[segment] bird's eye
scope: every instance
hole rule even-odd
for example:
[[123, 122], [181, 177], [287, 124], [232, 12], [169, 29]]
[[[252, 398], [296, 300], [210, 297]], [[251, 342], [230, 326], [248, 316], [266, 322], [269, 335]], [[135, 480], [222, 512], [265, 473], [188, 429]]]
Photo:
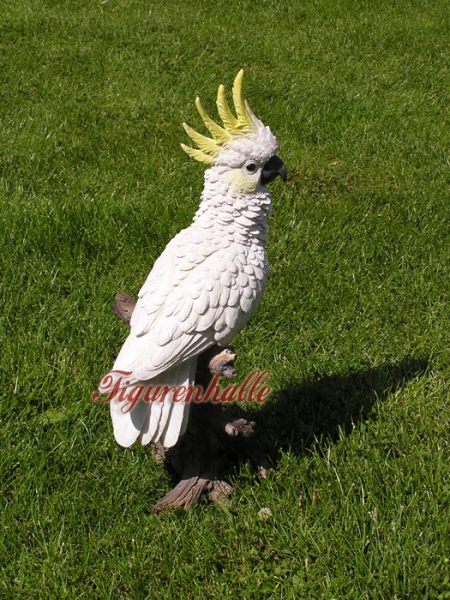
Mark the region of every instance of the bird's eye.
[[253, 162], [249, 162], [245, 167], [248, 172], [250, 173], [254, 173], [257, 169], [257, 165]]

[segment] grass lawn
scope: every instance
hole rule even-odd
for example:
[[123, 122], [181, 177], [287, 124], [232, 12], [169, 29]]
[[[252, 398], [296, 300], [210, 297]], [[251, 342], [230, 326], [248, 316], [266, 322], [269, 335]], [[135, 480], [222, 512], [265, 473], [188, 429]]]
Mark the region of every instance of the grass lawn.
[[[449, 215], [450, 161], [450, 25], [448, 1], [440, 0], [260, 0], [233, 2], [221, 0], [4, 0], [0, 7], [0, 263], [1, 283], [0, 340], [1, 598], [222, 599], [417, 600], [450, 598], [450, 238]], [[240, 67], [245, 69], [244, 91], [254, 111], [277, 135], [290, 179], [272, 184], [274, 207], [268, 249], [272, 270], [266, 295], [255, 318], [237, 339], [239, 382], [253, 369], [271, 369], [272, 396], [263, 406], [242, 409], [258, 422], [264, 446], [278, 467], [271, 478], [261, 482], [245, 463], [229, 474], [236, 491], [226, 509], [202, 501], [190, 511], [153, 514], [152, 507], [173, 485], [169, 473], [152, 459], [149, 447], [120, 448], [114, 441], [108, 410], [89, 399], [101, 376], [109, 369], [128, 331], [109, 309], [117, 291], [137, 294], [152, 265], [171, 237], [189, 224], [198, 206], [204, 168], [186, 156], [178, 144], [188, 141], [180, 123], [202, 129], [193, 101], [197, 94], [212, 115], [218, 84], [230, 86]], [[258, 515], [262, 507], [271, 509], [267, 519]]]

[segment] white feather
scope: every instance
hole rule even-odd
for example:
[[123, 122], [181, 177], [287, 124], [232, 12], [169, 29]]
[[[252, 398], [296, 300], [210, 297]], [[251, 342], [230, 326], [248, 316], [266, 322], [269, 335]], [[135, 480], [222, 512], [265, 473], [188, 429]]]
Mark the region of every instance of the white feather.
[[[256, 183], [254, 191], [241, 191], [235, 182], [242, 181], [242, 170], [249, 158], [263, 165], [276, 150], [276, 140], [266, 128], [263, 135], [260, 130], [253, 143], [251, 136], [231, 141], [216, 165], [206, 171], [202, 201], [191, 226], [173, 238], [155, 264], [140, 292], [131, 320], [131, 330], [112, 368], [129, 372], [130, 386], [187, 386], [193, 384], [198, 355], [215, 343], [229, 344], [255, 312], [264, 291], [269, 270], [264, 248], [267, 237], [267, 216], [271, 210], [269, 191]], [[175, 444], [187, 424], [189, 403], [173, 402], [173, 392], [162, 402], [151, 403], [140, 400], [128, 414], [116, 399], [111, 402], [111, 415], [116, 439], [121, 445], [129, 446], [138, 439], [143, 445], [156, 440], [169, 447]]]

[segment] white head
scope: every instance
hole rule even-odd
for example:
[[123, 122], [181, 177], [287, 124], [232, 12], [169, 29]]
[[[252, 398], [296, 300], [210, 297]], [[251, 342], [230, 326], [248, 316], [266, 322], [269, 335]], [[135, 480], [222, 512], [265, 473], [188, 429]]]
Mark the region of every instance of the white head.
[[286, 176], [286, 169], [282, 161], [275, 154], [278, 148], [278, 143], [270, 128], [264, 125], [253, 113], [243, 95], [242, 84], [244, 71], [242, 69], [235, 79], [232, 92], [236, 114], [236, 118], [232, 113], [227, 102], [223, 85], [218, 88], [217, 105], [219, 114], [223, 123], [223, 127], [217, 124], [207, 115], [200, 102], [198, 97], [195, 102], [197, 109], [212, 137], [203, 136], [183, 122], [183, 126], [187, 133], [197, 145], [198, 149], [181, 144], [184, 151], [197, 160], [217, 168], [222, 171], [221, 166], [227, 169], [230, 183], [234, 188], [243, 193], [254, 192], [259, 185], [269, 183], [279, 174], [285, 182]]

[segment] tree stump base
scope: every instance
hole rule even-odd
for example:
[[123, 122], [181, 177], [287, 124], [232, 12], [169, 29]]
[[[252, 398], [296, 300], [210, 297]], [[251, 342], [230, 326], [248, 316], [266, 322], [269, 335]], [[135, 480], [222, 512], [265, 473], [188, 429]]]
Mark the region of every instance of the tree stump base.
[[[230, 417], [223, 412], [222, 404], [207, 403], [191, 404], [187, 429], [175, 446], [167, 449], [158, 443], [152, 445], [153, 453], [156, 460], [166, 462], [179, 480], [178, 484], [155, 505], [154, 510], [159, 511], [171, 507], [188, 509], [205, 494], [213, 502], [223, 504], [234, 489], [224, 478], [223, 471], [226, 463], [225, 456], [230, 449], [241, 454], [250, 461], [261, 477], [265, 478], [272, 466], [255, 435], [256, 424], [241, 418]], [[233, 347], [223, 348], [214, 346], [199, 356], [195, 384], [206, 388], [213, 376], [219, 374], [229, 379], [236, 375], [234, 364], [236, 357]], [[111, 310], [129, 326], [136, 301], [126, 293], [116, 294], [116, 303]]]

